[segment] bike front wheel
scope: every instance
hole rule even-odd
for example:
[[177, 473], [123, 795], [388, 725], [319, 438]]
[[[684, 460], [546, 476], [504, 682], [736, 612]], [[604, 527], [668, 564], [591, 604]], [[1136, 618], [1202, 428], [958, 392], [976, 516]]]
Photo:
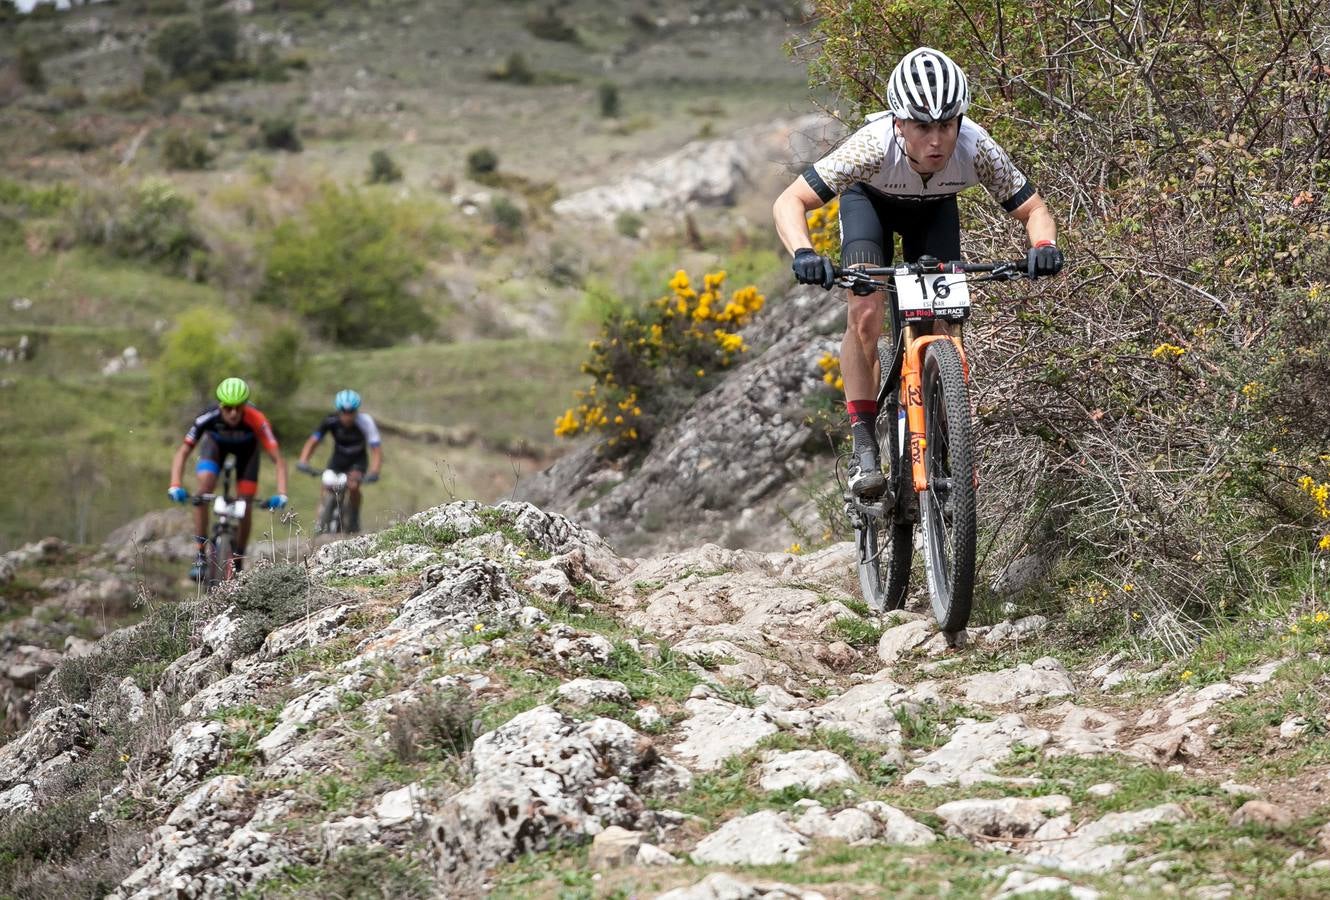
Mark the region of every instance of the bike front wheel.
[[317, 532], [321, 534], [334, 533], [341, 530], [340, 511], [337, 495], [329, 490], [325, 495], [320, 511], [317, 523]]
[[[859, 579], [864, 600], [874, 612], [881, 612], [904, 608], [909, 583], [913, 550], [914, 521], [909, 514], [913, 493], [909, 473], [907, 450], [909, 443], [907, 429], [899, 415], [898, 401], [894, 394], [889, 398], [884, 386], [879, 393], [880, 408], [875, 433], [887, 480], [887, 490], [882, 503], [882, 518], [877, 518], [862, 510], [851, 513], [855, 524]], [[880, 384], [887, 384], [894, 357], [888, 344], [882, 342], [879, 346]]]
[[920, 495], [920, 510], [923, 527], [925, 564], [934, 614], [941, 630], [950, 633], [963, 630], [968, 622], [973, 601], [977, 530], [976, 511], [975, 457], [967, 386], [960, 352], [950, 340], [932, 341], [925, 353], [923, 372], [923, 396], [926, 425], [924, 459], [929, 489]]
[[223, 533], [216, 536], [210, 545], [210, 549], [207, 570], [207, 587], [211, 589], [231, 577], [231, 570], [233, 559], [233, 550], [230, 535]]

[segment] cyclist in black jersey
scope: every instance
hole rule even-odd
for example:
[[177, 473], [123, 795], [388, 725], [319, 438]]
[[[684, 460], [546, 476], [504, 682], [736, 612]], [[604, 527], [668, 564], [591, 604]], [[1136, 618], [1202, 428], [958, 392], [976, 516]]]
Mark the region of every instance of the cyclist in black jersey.
[[326, 468], [339, 473], [346, 473], [349, 504], [348, 531], [356, 532], [360, 530], [359, 516], [362, 497], [361, 483], [373, 483], [379, 479], [383, 459], [380, 434], [372, 417], [360, 410], [361, 397], [355, 390], [346, 389], [337, 393], [334, 400], [335, 412], [325, 418], [306, 441], [297, 464], [298, 470], [311, 474], [317, 471], [308, 463], [314, 451], [325, 435], [331, 435], [333, 442], [333, 452]]
[[[959, 67], [942, 52], [922, 46], [906, 55], [891, 72], [887, 94], [890, 110], [870, 116], [866, 124], [787, 187], [772, 207], [778, 234], [793, 258], [792, 268], [799, 283], [833, 285], [833, 262], [813, 250], [805, 214], [840, 196], [841, 261], [844, 266], [876, 267], [889, 264], [895, 253], [895, 235], [900, 235], [904, 260], [912, 262], [927, 254], [949, 262], [961, 260], [960, 226], [956, 195], [962, 190], [981, 183], [1005, 211], [1024, 224], [1030, 246], [1026, 259], [1030, 276], [1054, 275], [1061, 270], [1064, 258], [1055, 245], [1056, 225], [1039, 192], [986, 131], [964, 115], [970, 103], [967, 79]], [[862, 497], [876, 497], [885, 487], [875, 436], [878, 383], [877, 346], [884, 319], [885, 297], [881, 292], [866, 297], [849, 295], [847, 326], [841, 349], [841, 366], [854, 446], [849, 467], [849, 488]], [[950, 327], [939, 319], [934, 328], [943, 332]]]

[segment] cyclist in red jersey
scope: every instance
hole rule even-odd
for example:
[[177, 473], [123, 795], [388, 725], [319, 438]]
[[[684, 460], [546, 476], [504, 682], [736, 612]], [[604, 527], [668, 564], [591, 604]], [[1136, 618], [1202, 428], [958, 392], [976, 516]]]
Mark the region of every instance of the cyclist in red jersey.
[[[173, 459], [168, 496], [177, 503], [185, 503], [189, 495], [181, 485], [185, 462], [197, 444], [201, 449], [196, 469], [199, 495], [212, 492], [225, 458], [230, 455], [235, 457], [238, 496], [249, 501], [237, 538], [235, 570], [240, 571], [250, 532], [252, 501], [258, 490], [259, 450], [260, 445], [275, 463], [278, 492], [266, 504], [272, 509], [281, 509], [287, 505], [287, 470], [270, 423], [261, 411], [248, 402], [250, 392], [244, 381], [238, 378], [227, 378], [219, 385], [216, 394], [219, 404], [206, 410], [195, 419]], [[204, 549], [207, 539], [209, 508], [205, 503], [195, 507], [195, 526], [198, 555], [190, 573], [192, 579], [199, 580], [205, 560]]]

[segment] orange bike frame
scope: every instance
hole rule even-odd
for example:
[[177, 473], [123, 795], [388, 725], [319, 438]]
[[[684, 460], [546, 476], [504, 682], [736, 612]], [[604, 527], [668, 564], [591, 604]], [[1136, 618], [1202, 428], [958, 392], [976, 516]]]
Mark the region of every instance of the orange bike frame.
[[926, 491], [928, 487], [927, 473], [924, 461], [924, 452], [926, 448], [926, 426], [922, 392], [923, 358], [928, 345], [934, 341], [950, 339], [956, 347], [961, 359], [965, 381], [969, 382], [968, 364], [960, 337], [951, 335], [927, 334], [912, 338], [907, 331], [907, 345], [902, 365], [902, 382], [905, 398], [910, 439], [910, 454], [914, 487], [917, 494]]

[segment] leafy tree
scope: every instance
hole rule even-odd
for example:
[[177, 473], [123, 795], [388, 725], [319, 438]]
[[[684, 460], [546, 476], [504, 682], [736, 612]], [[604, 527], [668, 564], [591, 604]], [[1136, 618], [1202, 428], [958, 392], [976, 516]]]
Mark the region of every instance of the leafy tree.
[[401, 235], [399, 208], [393, 203], [363, 192], [329, 185], [308, 207], [303, 219], [284, 222], [275, 229], [268, 249], [266, 278], [257, 299], [290, 309], [305, 317], [321, 334], [340, 343], [357, 346], [382, 346], [432, 329], [433, 323], [409, 288], [425, 267], [422, 259]]
[[183, 20], [169, 23], [154, 35], [149, 44], [150, 51], [162, 62], [170, 76], [174, 78], [184, 78], [208, 68], [211, 62], [204, 30], [198, 22]]
[[212, 307], [196, 307], [182, 314], [166, 337], [163, 351], [153, 369], [153, 395], [159, 410], [165, 414], [176, 415], [183, 409], [205, 405], [220, 379], [239, 371], [239, 355], [225, 339], [236, 323], [230, 316]]
[[295, 121], [291, 116], [279, 116], [262, 121], [260, 126], [261, 142], [266, 149], [298, 153], [303, 150], [303, 143], [300, 138]]
[[30, 47], [25, 44], [19, 47], [17, 53], [17, 67], [20, 80], [27, 86], [37, 91], [44, 91], [47, 83], [39, 54]]
[[368, 176], [368, 182], [372, 184], [389, 183], [400, 181], [403, 176], [401, 168], [386, 150], [378, 149], [371, 154], [370, 161], [370, 170]]

